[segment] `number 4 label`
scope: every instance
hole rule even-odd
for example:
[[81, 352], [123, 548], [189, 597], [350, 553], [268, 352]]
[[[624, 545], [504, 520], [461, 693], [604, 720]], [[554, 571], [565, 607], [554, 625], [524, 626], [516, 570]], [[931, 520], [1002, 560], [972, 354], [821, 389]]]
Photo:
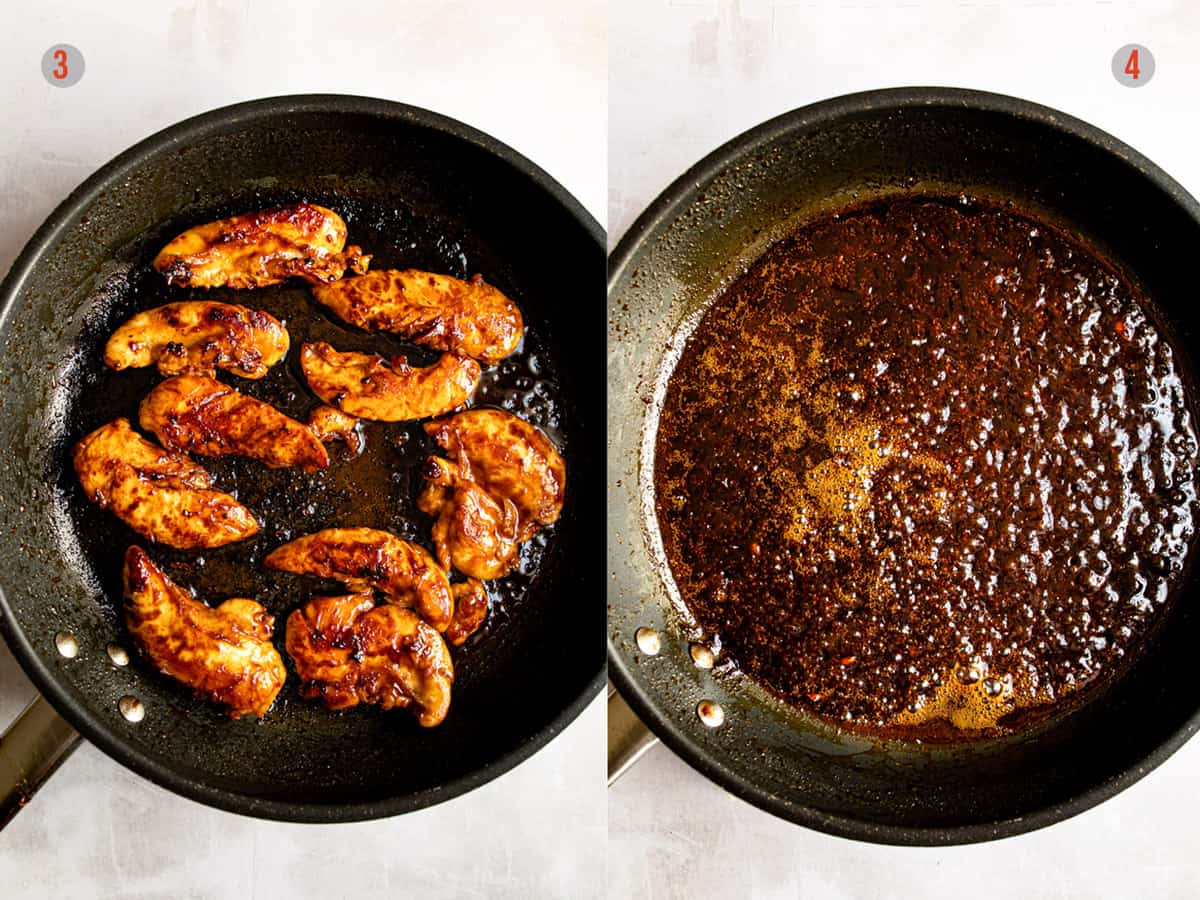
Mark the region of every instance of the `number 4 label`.
[[1128, 44], [1118, 49], [1112, 59], [1112, 73], [1117, 81], [1126, 87], [1141, 87], [1150, 81], [1155, 71], [1155, 62], [1152, 52], [1142, 44]]
[[1124, 71], [1134, 79], [1138, 78], [1140, 74], [1140, 69], [1138, 63], [1139, 50], [1135, 46], [1130, 52]]

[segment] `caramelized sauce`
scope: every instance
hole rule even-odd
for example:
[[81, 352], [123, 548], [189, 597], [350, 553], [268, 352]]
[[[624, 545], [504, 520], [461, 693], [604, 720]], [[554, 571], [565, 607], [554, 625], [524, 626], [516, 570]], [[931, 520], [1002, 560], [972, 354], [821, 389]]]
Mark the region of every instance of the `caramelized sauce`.
[[669, 382], [655, 449], [656, 507], [668, 563], [688, 611], [702, 634], [741, 670], [789, 703], [850, 730], [907, 738], [966, 740], [1015, 730], [1092, 692], [1136, 652], [1165, 606], [1186, 560], [1197, 511], [1196, 432], [1172, 349], [1147, 313], [1150, 303], [1135, 283], [1076, 239], [1000, 204], [927, 198], [885, 202], [821, 220], [774, 246], [711, 305], [690, 337]]

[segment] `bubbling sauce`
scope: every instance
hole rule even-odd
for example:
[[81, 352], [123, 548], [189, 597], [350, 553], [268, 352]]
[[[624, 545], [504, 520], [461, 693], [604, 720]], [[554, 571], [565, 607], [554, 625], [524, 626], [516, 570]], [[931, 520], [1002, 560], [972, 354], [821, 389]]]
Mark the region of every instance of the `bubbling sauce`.
[[850, 730], [907, 739], [966, 740], [1014, 731], [1092, 692], [1139, 650], [1184, 568], [1197, 512], [1197, 436], [1173, 350], [1147, 313], [1149, 300], [1134, 282], [1071, 236], [998, 203], [922, 197], [884, 202], [820, 220], [774, 246], [710, 306], [688, 340], [668, 384], [655, 453], [656, 508], [668, 564], [696, 628], [727, 660], [788, 703]]

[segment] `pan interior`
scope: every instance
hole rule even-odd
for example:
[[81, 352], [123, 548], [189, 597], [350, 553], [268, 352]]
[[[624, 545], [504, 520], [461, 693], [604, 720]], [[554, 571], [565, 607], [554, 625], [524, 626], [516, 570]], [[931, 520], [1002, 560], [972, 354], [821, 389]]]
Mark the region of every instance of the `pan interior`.
[[[1092, 702], [1028, 732], [971, 745], [937, 746], [881, 742], [832, 731], [780, 704], [745, 677], [696, 668], [687, 650], [693, 632], [667, 594], [671, 579], [661, 568], [651, 510], [655, 417], [677, 349], [708, 302], [777, 240], [827, 213], [891, 197], [964, 194], [1009, 203], [1077, 235], [1134, 274], [1157, 304], [1156, 317], [1177, 348], [1184, 373], [1195, 372], [1187, 352], [1192, 330], [1186, 246], [1200, 236], [1195, 203], [1166, 176], [1103, 134], [1028, 104], [968, 91], [883, 92], [831, 101], [766, 124], [709, 159], [674, 186], [618, 249], [610, 285], [610, 375], [610, 482], [624, 485], [609, 513], [613, 531], [639, 537], [611, 548], [610, 663], [614, 677], [637, 711], [676, 749], [731, 790], [778, 814], [829, 831], [874, 840], [921, 844], [978, 840], [1028, 829], [1078, 812], [1139, 776], [1147, 759], [1162, 758], [1193, 730], [1197, 704], [1187, 679], [1188, 648], [1200, 625], [1189, 601], [1196, 589], [1194, 569], [1182, 579], [1175, 604], [1131, 670]], [[663, 652], [652, 659], [640, 655], [633, 634], [646, 625], [662, 631]], [[695, 713], [700, 700], [718, 701], [725, 710], [725, 725], [709, 729]]]
[[[720, 640], [722, 658], [829, 721], [850, 720], [852, 730], [911, 741], [966, 741], [1026, 728], [1095, 692], [1130, 660], [1123, 635], [1137, 648], [1158, 618], [1194, 531], [1193, 422], [1167, 348], [1161, 369], [1157, 335], [1141, 313], [1138, 286], [1078, 244], [1006, 207], [939, 196], [845, 210], [772, 247], [731, 290], [711, 305], [671, 376], [654, 459], [657, 517], [649, 526], [664, 536], [672, 573], [704, 629], [695, 639]], [[1086, 418], [1108, 378], [1085, 365], [1097, 353], [1125, 371], [1117, 401], [1090, 421], [1097, 436], [1075, 440], [1057, 456], [1042, 444]], [[1170, 396], [1170, 424], [1132, 470], [1115, 448], [1106, 460], [1084, 463], [1080, 453], [1104, 453], [1126, 434], [1144, 434], [1164, 421], [1162, 397]], [[1112, 568], [1091, 593], [1080, 588], [1093, 547]], [[1088, 467], [1087, 480], [1105, 499], [1072, 500], [1082, 481], [1077, 470], [1054, 467], [1067, 459]], [[1168, 562], [1147, 550], [1175, 526], [1183, 537]], [[1137, 524], [1092, 513], [1104, 503], [1147, 513]], [[1028, 427], [1037, 408], [1016, 402], [1022, 396], [1053, 407], [1031, 440]], [[1135, 341], [1121, 340], [1126, 316], [1140, 323]], [[1056, 298], [1055, 315], [1034, 312], [1047, 294]], [[955, 579], [964, 567], [973, 574], [975, 591]], [[1155, 386], [1137, 380], [1147, 368], [1157, 372]], [[1087, 354], [1078, 335], [1105, 348]], [[1023, 487], [1035, 470], [1039, 492]], [[1033, 466], [1005, 465], [1022, 454]]]
[[[323, 110], [270, 112], [232, 127], [215, 125], [170, 150], [144, 153], [72, 211], [23, 284], [5, 323], [6, 439], [20, 450], [4, 464], [5, 595], [22, 634], [69, 700], [67, 712], [86, 733], [148, 775], [209, 802], [259, 814], [316, 819], [358, 818], [415, 808], [453, 795], [498, 774], [559, 728], [565, 713], [587, 698], [602, 662], [577, 636], [599, 628], [600, 602], [588, 603], [599, 562], [594, 532], [598, 427], [604, 387], [586, 376], [599, 362], [598, 330], [583, 316], [566, 317], [558, 300], [563, 283], [599, 266], [600, 248], [584, 223], [524, 171], [467, 138], [405, 117], [340, 111], [334, 106]], [[417, 423], [366, 424], [366, 450], [357, 458], [333, 444], [329, 471], [269, 470], [246, 459], [202, 460], [222, 489], [233, 487], [264, 525], [256, 539], [211, 551], [179, 552], [146, 543], [112, 516], [86, 502], [70, 468], [70, 446], [79, 436], [121, 414], [136, 422], [137, 403], [160, 377], [153, 369], [115, 373], [102, 366], [103, 344], [115, 326], [136, 311], [174, 300], [203, 297], [264, 309], [287, 323], [293, 351], [260, 382], [220, 375], [224, 381], [301, 419], [316, 405], [298, 369], [298, 348], [304, 340], [329, 340], [337, 349], [408, 355], [413, 364], [430, 363], [437, 354], [348, 326], [323, 312], [301, 284], [251, 291], [172, 291], [147, 264], [167, 238], [196, 223], [299, 199], [328, 205], [347, 218], [351, 241], [375, 256], [373, 267], [418, 267], [466, 278], [477, 272], [518, 301], [529, 327], [520, 352], [485, 373], [474, 404], [505, 407], [547, 429], [568, 460], [568, 497], [562, 520], [526, 546], [519, 571], [493, 585], [493, 613], [484, 631], [453, 653], [457, 677], [450, 714], [441, 728], [420, 729], [411, 714], [362, 707], [335, 714], [298, 697], [294, 670], [267, 721], [232, 721], [135, 657], [127, 669], [112, 666], [105, 648], [111, 641], [133, 650], [120, 616], [120, 558], [129, 543], [140, 543], [175, 578], [212, 602], [232, 596], [257, 597], [276, 618], [276, 644], [281, 647], [286, 614], [312, 595], [343, 592], [334, 584], [262, 570], [260, 558], [287, 539], [333, 525], [368, 525], [429, 545], [430, 519], [415, 509], [419, 465], [433, 446]], [[147, 716], [136, 726], [121, 719], [116, 703], [126, 693], [141, 698]], [[62, 628], [76, 633], [81, 653], [71, 661], [57, 657], [53, 635]]]

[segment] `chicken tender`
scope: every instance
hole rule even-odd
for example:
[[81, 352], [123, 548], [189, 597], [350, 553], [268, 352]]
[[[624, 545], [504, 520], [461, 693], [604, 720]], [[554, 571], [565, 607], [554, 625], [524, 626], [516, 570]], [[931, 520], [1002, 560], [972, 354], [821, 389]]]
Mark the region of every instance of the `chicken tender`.
[[329, 528], [297, 539], [276, 549], [265, 558], [264, 565], [268, 568], [341, 581], [354, 593], [363, 593], [373, 587], [383, 592], [395, 605], [413, 608], [440, 633], [448, 627], [453, 611], [453, 601], [446, 573], [423, 548], [384, 531], [368, 528]]
[[516, 506], [508, 498], [495, 498], [471, 480], [461, 476], [456, 465], [438, 457], [428, 457], [422, 475], [428, 482], [418, 499], [418, 507], [424, 512], [437, 517], [432, 533], [439, 563], [446, 571], [453, 567], [472, 578], [493, 579], [506, 575], [517, 564], [519, 545], [517, 539], [519, 516]]
[[411, 367], [404, 356], [398, 355], [389, 363], [380, 355], [336, 351], [328, 342], [304, 343], [301, 353], [301, 365], [310, 388], [324, 402], [348, 414], [366, 419], [394, 422], [442, 415], [466, 403], [473, 394], [479, 381], [480, 365], [473, 360], [444, 353], [437, 362], [427, 367]]
[[140, 547], [131, 546], [127, 551], [123, 568], [127, 626], [144, 653], [163, 673], [192, 688], [199, 696], [227, 707], [232, 718], [248, 715], [264, 716], [271, 707], [287, 676], [281, 657], [271, 642], [274, 618], [254, 599], [228, 599], [215, 608], [198, 601], [163, 573]]
[[318, 284], [336, 281], [349, 269], [360, 275], [366, 271], [370, 258], [357, 246], [345, 247], [347, 228], [343, 219], [332, 210], [309, 203], [296, 204], [264, 210], [204, 224], [187, 230], [168, 243], [153, 261], [153, 265], [172, 286], [198, 288], [228, 287], [239, 289], [263, 287], [278, 284], [293, 276]]
[[160, 383], [143, 399], [139, 410], [141, 427], [155, 434], [165, 447], [205, 456], [245, 456], [259, 461], [272, 468], [299, 466], [309, 471], [327, 468], [330, 458], [323, 444], [308, 426], [290, 418], [270, 405], [243, 394], [209, 376], [178, 376]]
[[364, 439], [359, 427], [359, 420], [354, 417], [327, 405], [323, 405], [314, 409], [309, 415], [307, 424], [321, 442], [344, 441], [352, 453], [357, 454], [363, 449]]
[[496, 409], [473, 409], [426, 423], [424, 429], [458, 465], [461, 476], [475, 482], [495, 498], [511, 500], [519, 513], [518, 542], [528, 540], [542, 527], [556, 521], [561, 512], [565, 491], [565, 462], [547, 436], [533, 425], [505, 411]]
[[466, 581], [452, 585], [452, 590], [455, 600], [455, 612], [451, 623], [444, 635], [445, 641], [454, 646], [460, 646], [483, 625], [489, 611], [489, 600], [485, 587], [481, 581], [471, 578]]
[[180, 549], [212, 548], [249, 538], [259, 530], [252, 513], [229, 495], [212, 489], [211, 475], [187, 457], [153, 444], [133, 431], [128, 420], [120, 417], [82, 438], [73, 449], [73, 465], [88, 500], [110, 510], [131, 528], [148, 539]]
[[386, 709], [411, 707], [421, 726], [433, 727], [443, 722], [449, 707], [454, 674], [450, 654], [441, 634], [410, 610], [387, 604], [376, 606], [369, 595], [355, 594], [343, 596], [314, 598], [288, 616], [286, 632], [286, 648], [303, 682], [300, 695], [310, 699], [321, 698], [332, 709], [344, 709], [361, 703], [376, 704]]
[[105, 362], [111, 369], [142, 368], [156, 363], [161, 374], [214, 374], [216, 369], [223, 369], [245, 378], [258, 379], [283, 358], [289, 347], [289, 336], [281, 323], [269, 314], [237, 305], [203, 301], [193, 301], [167, 304], [135, 315], [118, 328], [108, 340], [105, 351]]
[[497, 289], [487, 284], [477, 275], [469, 281], [417, 270], [377, 270], [363, 276], [313, 288], [313, 296], [344, 321], [366, 330], [387, 331], [423, 346], [495, 364], [516, 350], [523, 334], [523, 320], [517, 305]]

